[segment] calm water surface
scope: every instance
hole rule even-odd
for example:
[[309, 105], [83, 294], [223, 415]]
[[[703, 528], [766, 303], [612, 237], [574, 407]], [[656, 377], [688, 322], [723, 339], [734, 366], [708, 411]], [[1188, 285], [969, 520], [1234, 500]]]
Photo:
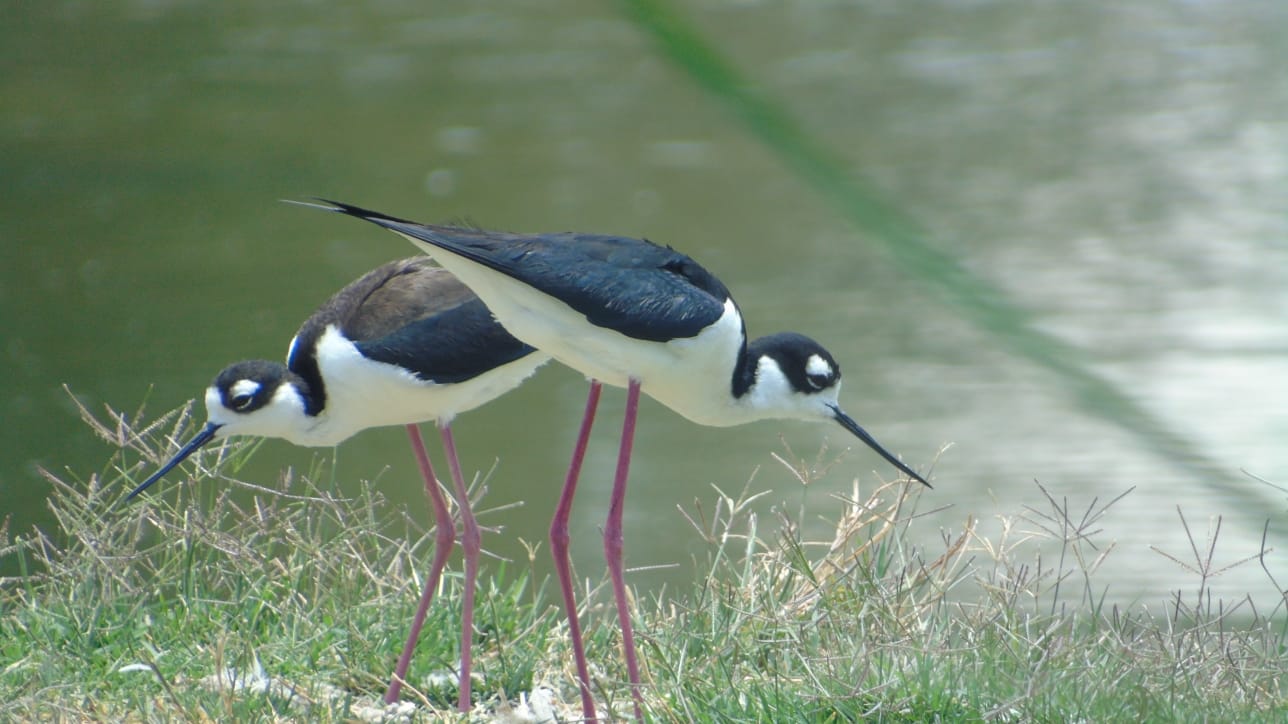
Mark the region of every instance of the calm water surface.
[[[924, 471], [947, 443], [922, 507], [948, 507], [913, 524], [912, 535], [930, 547], [973, 515], [990, 534], [1001, 516], [1044, 505], [1034, 479], [1078, 511], [1135, 487], [1102, 521], [1102, 542], [1118, 544], [1100, 579], [1116, 600], [1153, 602], [1197, 579], [1149, 548], [1187, 552], [1176, 506], [1182, 506], [1199, 538], [1223, 515], [1222, 561], [1254, 554], [1266, 518], [1281, 542], [1288, 533], [1288, 496], [1245, 477], [1249, 495], [1233, 501], [1149, 451], [1121, 428], [1077, 406], [1061, 380], [1014, 356], [940, 300], [933, 281], [905, 277], [664, 59], [613, 7], [594, 3], [284, 3], [49, 2], [16, 4], [0, 27], [0, 231], [7, 259], [1, 267], [0, 501], [18, 530], [51, 525], [36, 465], [88, 477], [113, 453], [79, 422], [61, 384], [89, 403], [159, 414], [197, 396], [221, 366], [244, 357], [280, 358], [297, 325], [331, 292], [369, 268], [414, 250], [398, 239], [341, 219], [276, 203], [280, 197], [329, 196], [424, 220], [468, 219], [485, 226], [536, 231], [576, 229], [646, 236], [694, 255], [735, 290], [753, 335], [794, 328], [824, 341], [845, 369], [844, 406], [888, 447]], [[928, 229], [934, 244], [1004, 292], [1044, 330], [1080, 348], [1093, 366], [1226, 468], [1288, 483], [1288, 243], [1288, 97], [1284, 7], [1275, 3], [828, 3], [767, 4], [705, 1], [685, 10], [719, 47], [860, 177]], [[758, 467], [753, 489], [771, 489], [760, 510], [808, 505], [813, 537], [826, 537], [831, 495], [893, 474], [873, 453], [856, 448], [823, 483], [804, 491], [769, 455], [788, 444], [802, 457], [852, 444], [838, 428], [792, 423], [701, 429], [649, 401], [643, 405], [626, 523], [631, 566], [679, 566], [635, 574], [641, 587], [690, 580], [689, 558], [702, 546], [675, 508], [740, 489]], [[465, 466], [484, 470], [500, 457], [486, 502], [526, 504], [487, 520], [506, 529], [487, 543], [499, 555], [525, 558], [517, 538], [541, 542], [586, 392], [579, 375], [551, 365], [522, 390], [457, 422]], [[374, 476], [399, 505], [423, 508], [421, 488], [400, 429], [367, 432], [340, 448], [336, 478], [345, 489]], [[579, 501], [574, 543], [581, 575], [600, 575], [598, 529], [605, 511], [623, 395], [608, 393]], [[245, 474], [265, 480], [333, 453], [266, 443]], [[1217, 592], [1267, 594], [1263, 573], [1248, 565], [1220, 577]]]

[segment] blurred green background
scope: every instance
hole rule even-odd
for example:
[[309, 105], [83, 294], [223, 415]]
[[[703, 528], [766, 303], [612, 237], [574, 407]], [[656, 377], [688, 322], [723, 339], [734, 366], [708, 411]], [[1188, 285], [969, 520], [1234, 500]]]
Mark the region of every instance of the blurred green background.
[[[691, 38], [628, 2], [322, 2], [5, 2], [0, 30], [0, 333], [0, 506], [17, 532], [51, 523], [37, 466], [88, 477], [113, 451], [81, 425], [62, 384], [87, 403], [160, 414], [198, 396], [223, 365], [247, 357], [281, 358], [298, 324], [333, 291], [373, 266], [415, 251], [392, 234], [276, 202], [318, 194], [429, 222], [465, 218], [483, 226], [525, 231], [581, 230], [648, 237], [691, 254], [723, 279], [739, 299], [752, 335], [794, 328], [827, 344], [845, 371], [842, 405], [888, 447], [923, 472], [947, 442], [926, 507], [948, 507], [915, 523], [914, 535], [933, 547], [942, 531], [1038, 503], [1037, 479], [1077, 510], [1135, 487], [1102, 524], [1121, 549], [1105, 569], [1114, 600], [1153, 599], [1193, 578], [1147, 548], [1185, 549], [1175, 506], [1183, 506], [1201, 538], [1210, 516], [1226, 515], [1221, 553], [1232, 560], [1255, 553], [1265, 519], [1282, 540], [1288, 512], [1285, 496], [1239, 472], [1288, 481], [1288, 216], [1287, 8], [1279, 3], [757, 2], [692, 1], [671, 17]], [[838, 429], [795, 422], [701, 429], [649, 401], [643, 404], [627, 516], [628, 560], [640, 585], [686, 581], [697, 539], [675, 506], [712, 505], [711, 484], [738, 491], [758, 467], [763, 510], [809, 503], [824, 537], [830, 496], [894, 473], [860, 445], [824, 485], [804, 490], [769, 456], [787, 441], [800, 457], [852, 445]], [[467, 470], [496, 468], [484, 508], [523, 500], [524, 506], [483, 519], [505, 529], [484, 542], [497, 555], [527, 560], [519, 539], [542, 542], [585, 397], [581, 376], [551, 364], [523, 389], [457, 421], [458, 440]], [[344, 489], [376, 476], [389, 496], [418, 515], [424, 497], [401, 429], [369, 431], [340, 447], [335, 478]], [[595, 577], [623, 396], [607, 394], [578, 502], [573, 541], [580, 574]], [[263, 480], [334, 454], [267, 442], [243, 475]], [[1262, 576], [1245, 566], [1219, 579], [1235, 595]]]

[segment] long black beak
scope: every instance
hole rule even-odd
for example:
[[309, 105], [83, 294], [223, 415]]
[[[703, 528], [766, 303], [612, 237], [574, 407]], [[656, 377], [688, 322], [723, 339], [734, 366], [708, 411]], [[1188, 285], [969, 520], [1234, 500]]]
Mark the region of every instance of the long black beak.
[[857, 437], [900, 471], [929, 488], [934, 488], [925, 479], [893, 455], [882, 446], [868, 433], [851, 418], [842, 411], [838, 406], [832, 405], [831, 409], [837, 422], [843, 427]]
[[207, 423], [205, 427], [184, 446], [174, 457], [132, 491], [124, 500], [129, 501], [156, 482], [196, 451], [214, 439], [216, 432], [222, 425], [214, 423]]

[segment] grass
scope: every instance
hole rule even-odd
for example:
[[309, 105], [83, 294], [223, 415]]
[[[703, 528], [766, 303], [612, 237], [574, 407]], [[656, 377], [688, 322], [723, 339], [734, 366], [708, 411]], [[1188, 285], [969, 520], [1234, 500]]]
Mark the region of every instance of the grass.
[[[816, 513], [803, 507], [761, 521], [749, 483], [740, 495], [717, 494], [714, 507], [685, 512], [695, 534], [707, 542], [693, 588], [639, 599], [636, 607], [649, 717], [661, 721], [858, 721], [1281, 720], [1288, 715], [1288, 605], [1269, 549], [1241, 564], [1261, 566], [1280, 603], [1268, 612], [1206, 596], [1219, 529], [1202, 545], [1191, 535], [1193, 561], [1173, 559], [1194, 571], [1195, 588], [1154, 609], [1106, 606], [1093, 581], [1113, 547], [1100, 542], [1099, 520], [1115, 500], [1076, 513], [1050, 494], [1047, 508], [1021, 510], [993, 539], [982, 536], [971, 521], [931, 552], [911, 546], [907, 528], [918, 516], [919, 493], [900, 483], [853, 490], [830, 506], [832, 539], [804, 541], [800, 523]], [[448, 575], [423, 635], [400, 710], [378, 704], [417, 598], [433, 537], [367, 487], [355, 498], [338, 497], [314, 483], [319, 471], [285, 476], [271, 487], [255, 487], [251, 504], [238, 504], [236, 471], [254, 446], [235, 444], [200, 455], [201, 474], [234, 484], [178, 486], [137, 505], [117, 505], [137, 471], [165, 457], [190, 423], [187, 409], [147, 425], [109, 410], [104, 419], [83, 411], [94, 430], [122, 450], [103, 471], [84, 480], [47, 474], [58, 535], [5, 532], [0, 552], [21, 562], [25, 573], [0, 584], [0, 720], [364, 721], [452, 717], [460, 578]], [[579, 709], [562, 616], [521, 564], [485, 567], [478, 615], [476, 720], [576, 719]], [[584, 591], [588, 645], [601, 712], [618, 719], [630, 711], [615, 629], [605, 590]], [[807, 487], [838, 473], [827, 453], [805, 462], [788, 453], [778, 459]]]

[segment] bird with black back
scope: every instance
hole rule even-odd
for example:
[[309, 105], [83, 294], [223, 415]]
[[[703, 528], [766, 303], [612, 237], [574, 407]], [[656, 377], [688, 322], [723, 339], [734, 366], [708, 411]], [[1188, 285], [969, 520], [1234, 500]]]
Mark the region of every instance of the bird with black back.
[[910, 479], [929, 487], [927, 480], [883, 447], [838, 405], [842, 371], [833, 356], [814, 339], [789, 331], [749, 340], [741, 312], [724, 283], [693, 259], [672, 249], [641, 239], [586, 233], [521, 234], [414, 222], [343, 203], [320, 199], [311, 206], [365, 220], [401, 235], [453, 273], [481, 297], [509, 333], [587, 376], [590, 390], [573, 455], [549, 534], [577, 665], [584, 718], [596, 719], [570, 573], [568, 521], [602, 384], [627, 388], [625, 416], [603, 540], [616, 606], [636, 719], [642, 719], [640, 676], [623, 570], [623, 511], [640, 391], [694, 422], [712, 426], [731, 426], [770, 418], [834, 422], [864, 443]]
[[449, 273], [424, 256], [384, 264], [342, 288], [305, 321], [290, 343], [286, 364], [262, 360], [241, 361], [221, 370], [205, 393], [207, 424], [158, 470], [136, 487], [127, 498], [139, 495], [203, 446], [236, 435], [281, 438], [300, 446], [333, 446], [368, 428], [405, 425], [435, 517], [436, 552], [407, 639], [384, 696], [387, 704], [398, 700], [419, 635], [456, 536], [454, 521], [435, 476], [417, 424], [433, 420], [440, 430], [460, 518], [465, 572], [462, 608], [458, 707], [462, 712], [471, 709], [473, 609], [481, 536], [468, 496], [451, 429], [453, 418], [503, 395], [533, 374], [549, 357], [505, 332], [478, 296]]

